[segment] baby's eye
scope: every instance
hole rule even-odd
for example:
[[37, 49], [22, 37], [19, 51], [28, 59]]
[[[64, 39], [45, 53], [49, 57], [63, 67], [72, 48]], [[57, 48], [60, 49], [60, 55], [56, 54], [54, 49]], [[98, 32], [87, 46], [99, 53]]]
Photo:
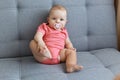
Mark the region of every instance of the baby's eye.
[[62, 21], [65, 19], [60, 19]]
[[56, 20], [56, 18], [51, 18], [54, 20]]

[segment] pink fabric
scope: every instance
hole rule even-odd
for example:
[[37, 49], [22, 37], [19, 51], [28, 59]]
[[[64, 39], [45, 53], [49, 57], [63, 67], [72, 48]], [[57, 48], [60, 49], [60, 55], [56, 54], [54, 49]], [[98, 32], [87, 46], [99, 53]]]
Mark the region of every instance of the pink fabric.
[[57, 64], [61, 62], [57, 59], [47, 59], [42, 62], [40, 63], [52, 65], [53, 64]]
[[59, 31], [49, 27], [46, 23], [44, 23], [39, 26], [37, 31], [41, 31], [39, 32], [43, 33], [44, 37], [43, 35], [43, 39], [51, 53], [53, 60], [56, 59], [58, 59], [59, 51], [62, 49], [64, 49], [65, 41], [65, 40], [68, 36], [67, 30], [65, 28], [61, 31]]
[[50, 51], [52, 55], [53, 60], [54, 59], [57, 59], [59, 55], [60, 49], [51, 47], [48, 47], [48, 48]]

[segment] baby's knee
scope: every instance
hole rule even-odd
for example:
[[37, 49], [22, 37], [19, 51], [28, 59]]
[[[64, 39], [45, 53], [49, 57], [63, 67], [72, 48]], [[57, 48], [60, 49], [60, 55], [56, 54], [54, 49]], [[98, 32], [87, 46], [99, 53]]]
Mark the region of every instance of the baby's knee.
[[68, 55], [71, 54], [76, 54], [76, 51], [75, 50], [67, 49], [66, 52]]
[[37, 47], [37, 42], [36, 44], [35, 40], [31, 40], [29, 44], [30, 50], [31, 48], [32, 53], [38, 53], [38, 51], [39, 51]]
[[34, 45], [36, 44], [35, 40], [31, 40], [29, 44], [30, 48]]

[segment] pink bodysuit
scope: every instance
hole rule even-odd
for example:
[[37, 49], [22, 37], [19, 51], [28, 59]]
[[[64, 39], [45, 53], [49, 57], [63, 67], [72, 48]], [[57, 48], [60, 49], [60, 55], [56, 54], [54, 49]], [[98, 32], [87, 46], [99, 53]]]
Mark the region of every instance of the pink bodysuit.
[[68, 36], [67, 30], [65, 28], [61, 30], [63, 31], [56, 30], [52, 28], [51, 28], [46, 24], [48, 23], [44, 23], [39, 26], [37, 31], [40, 31], [43, 35], [43, 39], [46, 45], [51, 53], [52, 57], [52, 59], [47, 59], [42, 62], [42, 63], [47, 64], [57, 64], [61, 61], [58, 60], [59, 53], [61, 49], [64, 49], [65, 43], [65, 41]]

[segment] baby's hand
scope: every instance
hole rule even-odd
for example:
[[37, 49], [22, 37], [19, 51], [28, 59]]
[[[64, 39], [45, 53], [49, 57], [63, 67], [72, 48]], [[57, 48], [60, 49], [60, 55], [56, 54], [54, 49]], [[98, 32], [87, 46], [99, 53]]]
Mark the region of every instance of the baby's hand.
[[76, 51], [76, 48], [69, 48], [72, 50]]
[[48, 58], [52, 58], [51, 55], [51, 54], [47, 48], [48, 47], [42, 46], [44, 47], [40, 46], [39, 49], [39, 53]]
[[44, 47], [39, 47], [39, 53], [44, 54], [46, 52], [46, 48]]

